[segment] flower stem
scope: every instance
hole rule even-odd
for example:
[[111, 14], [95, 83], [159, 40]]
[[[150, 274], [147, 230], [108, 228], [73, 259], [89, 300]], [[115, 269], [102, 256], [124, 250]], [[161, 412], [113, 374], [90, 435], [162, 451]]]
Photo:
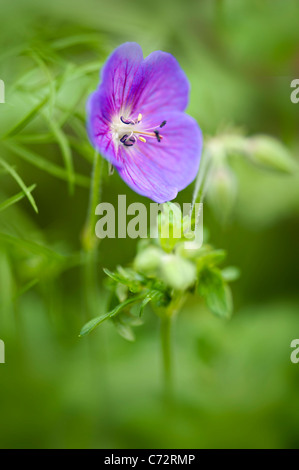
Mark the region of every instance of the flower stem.
[[[94, 158], [89, 199], [89, 206], [83, 231], [81, 240], [83, 249], [85, 254], [85, 260], [82, 271], [84, 287], [84, 322], [88, 321], [99, 314], [99, 307], [103, 301], [100, 296], [99, 281], [99, 268], [98, 263], [99, 251], [98, 249], [100, 240], [96, 236], [95, 231], [96, 219], [95, 210], [101, 199], [101, 186], [103, 174], [103, 158], [96, 152]], [[93, 388], [98, 386], [97, 377], [101, 374], [101, 388], [98, 392], [103, 394], [103, 399], [107, 402], [109, 395], [108, 390], [107, 363], [105, 338], [103, 332], [99, 329], [97, 338], [88, 337], [88, 342], [89, 357], [91, 365], [91, 385]], [[101, 339], [99, 342], [99, 337], [102, 333]], [[98, 359], [94, 360], [97, 355]]]
[[172, 393], [173, 382], [172, 365], [172, 346], [171, 342], [172, 330], [172, 316], [168, 315], [164, 315], [161, 319], [161, 340], [163, 360], [164, 380], [165, 394], [168, 398]]
[[95, 152], [91, 181], [90, 196], [88, 213], [82, 238], [82, 242], [84, 250], [88, 253], [95, 252], [99, 241], [95, 234], [95, 221], [96, 219], [95, 210], [97, 206], [100, 202], [101, 190], [101, 185], [103, 170], [102, 172], [103, 160], [99, 154]]

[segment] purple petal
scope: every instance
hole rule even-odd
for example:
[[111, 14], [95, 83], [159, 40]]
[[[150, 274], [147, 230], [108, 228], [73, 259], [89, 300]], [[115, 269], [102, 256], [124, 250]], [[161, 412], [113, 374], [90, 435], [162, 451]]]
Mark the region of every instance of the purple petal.
[[187, 106], [189, 98], [189, 83], [187, 78], [176, 59], [170, 54], [165, 52], [157, 51], [152, 53], [143, 61], [132, 85], [132, 89], [127, 101], [135, 114], [141, 113], [146, 114], [157, 112], [162, 109], [166, 111], [171, 110], [184, 111]]
[[101, 77], [102, 83], [101, 87], [104, 87], [107, 95], [111, 97], [110, 106], [110, 112], [114, 114], [118, 113], [124, 104], [127, 102], [135, 76], [137, 73], [143, 60], [142, 48], [137, 43], [127, 42], [118, 47], [109, 57], [102, 70]]
[[[174, 199], [179, 191], [183, 189], [191, 183], [196, 176], [199, 166], [202, 143], [202, 137], [201, 132], [195, 120], [186, 114], [179, 112], [168, 112], [166, 126], [161, 129], [162, 139], [160, 143], [155, 137], [146, 137], [146, 143], [137, 141], [135, 145], [131, 147], [120, 147], [120, 152], [123, 162], [123, 166], [117, 169], [122, 178], [134, 191], [155, 201], [161, 203]], [[159, 123], [163, 121], [164, 113], [151, 116], [151, 120]]]
[[125, 43], [119, 47], [111, 54], [102, 70], [101, 78], [102, 80], [98, 89], [90, 95], [87, 105], [88, 124], [87, 124], [88, 134], [93, 147], [97, 150], [114, 165], [122, 166], [119, 157], [118, 152], [113, 143], [110, 128], [111, 122], [114, 116], [119, 114], [124, 102], [126, 102], [131, 89], [133, 81], [143, 59], [142, 49], [137, 43]]
[[87, 105], [87, 113], [88, 117], [87, 128], [89, 138], [94, 148], [113, 164], [121, 166], [121, 162], [118, 157], [116, 149], [112, 139], [112, 135], [110, 130], [111, 118], [111, 97], [109, 97], [104, 89], [101, 87], [90, 95]]

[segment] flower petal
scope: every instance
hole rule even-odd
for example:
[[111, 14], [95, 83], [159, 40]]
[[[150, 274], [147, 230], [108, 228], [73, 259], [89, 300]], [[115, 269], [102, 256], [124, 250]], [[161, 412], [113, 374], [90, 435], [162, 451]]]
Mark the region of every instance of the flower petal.
[[[194, 119], [184, 113], [178, 112], [169, 112], [167, 118], [167, 125], [161, 129], [162, 138], [160, 142], [156, 139], [152, 137], [147, 139], [146, 143], [138, 141], [131, 147], [126, 147], [120, 146], [119, 150], [121, 155], [123, 166], [117, 169], [123, 180], [136, 192], [160, 203], [174, 199], [179, 191], [183, 189], [191, 183], [196, 176], [199, 166], [202, 143], [202, 135], [199, 127]], [[158, 122], [162, 122], [162, 114], [151, 115], [153, 121]]]
[[152, 113], [161, 110], [171, 110], [184, 111], [188, 105], [190, 85], [187, 78], [176, 59], [171, 54], [161, 51], [157, 51], [152, 53], [142, 62], [134, 80], [130, 94], [127, 100], [128, 104], [134, 113]]
[[87, 110], [88, 120], [87, 127], [90, 140], [95, 149], [97, 150], [114, 165], [122, 166], [118, 155], [118, 151], [113, 142], [110, 126], [114, 116], [119, 114], [124, 107], [124, 103], [128, 101], [128, 96], [131, 90], [133, 81], [143, 59], [143, 55], [141, 47], [136, 43], [128, 43], [121, 44], [110, 56], [102, 69], [100, 86], [95, 92], [90, 95], [87, 105]]
[[88, 118], [87, 123], [87, 129], [90, 140], [94, 148], [106, 158], [110, 162], [114, 165], [121, 166], [121, 162], [118, 156], [117, 148], [115, 147], [110, 129], [113, 105], [111, 98], [106, 92], [105, 88], [102, 85], [100, 88], [90, 95], [87, 104], [87, 114]]
[[101, 86], [105, 89], [106, 94], [111, 97], [110, 106], [111, 104], [111, 112], [115, 114], [119, 112], [123, 106], [127, 101], [129, 95], [136, 75], [143, 60], [142, 48], [137, 43], [127, 42], [118, 47], [110, 56], [102, 69], [101, 78], [102, 82]]

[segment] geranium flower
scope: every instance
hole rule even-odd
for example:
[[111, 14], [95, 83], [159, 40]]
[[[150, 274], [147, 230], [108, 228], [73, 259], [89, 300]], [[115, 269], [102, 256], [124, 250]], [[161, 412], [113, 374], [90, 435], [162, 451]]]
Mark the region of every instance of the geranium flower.
[[177, 60], [169, 53], [158, 51], [152, 53], [144, 59], [141, 47], [135, 43], [125, 43], [116, 49], [108, 59], [101, 72], [101, 82], [97, 90], [90, 96], [87, 107], [88, 119], [88, 133], [92, 144], [116, 169], [123, 180], [136, 192], [160, 203], [174, 199], [179, 191], [183, 189], [192, 182], [198, 172], [202, 143], [202, 137], [200, 129], [194, 119], [184, 113], [188, 103], [189, 93], [189, 83]]

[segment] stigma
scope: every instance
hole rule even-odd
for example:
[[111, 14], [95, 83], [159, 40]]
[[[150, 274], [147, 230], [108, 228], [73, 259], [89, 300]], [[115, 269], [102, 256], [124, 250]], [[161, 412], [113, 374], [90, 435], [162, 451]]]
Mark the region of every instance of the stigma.
[[130, 147], [134, 145], [139, 141], [146, 144], [148, 138], [149, 139], [153, 138], [160, 143], [163, 137], [160, 133], [160, 129], [166, 125], [167, 121], [165, 120], [161, 122], [158, 126], [148, 129], [143, 129], [141, 125], [142, 121], [142, 115], [143, 114], [139, 113], [136, 119], [128, 118], [120, 115], [118, 126], [117, 124], [113, 126], [114, 134], [121, 144], [126, 147]]

